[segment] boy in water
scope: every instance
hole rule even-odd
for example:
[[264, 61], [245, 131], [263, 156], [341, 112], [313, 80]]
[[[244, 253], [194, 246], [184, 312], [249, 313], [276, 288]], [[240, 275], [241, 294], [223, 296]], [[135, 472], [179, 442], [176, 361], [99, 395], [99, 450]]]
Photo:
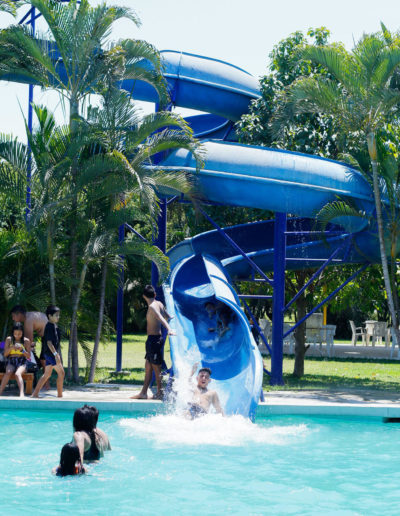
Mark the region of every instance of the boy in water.
[[60, 317], [60, 309], [57, 307], [52, 305], [46, 308], [46, 314], [49, 322], [46, 324], [42, 341], [42, 353], [45, 360], [45, 368], [43, 376], [40, 378], [32, 395], [33, 398], [38, 398], [40, 390], [46, 382], [50, 379], [53, 369], [57, 372], [57, 393], [58, 397], [63, 397], [63, 385], [65, 373], [60, 356], [60, 331], [57, 325]]
[[163, 359], [163, 343], [161, 327], [165, 327], [169, 335], [177, 335], [170, 327], [167, 320], [171, 319], [163, 304], [155, 299], [156, 295], [155, 289], [150, 285], [146, 285], [143, 292], [143, 296], [148, 306], [146, 317], [147, 325], [146, 356], [145, 354], [145, 377], [143, 386], [139, 394], [132, 396], [131, 399], [147, 399], [147, 391], [154, 371], [157, 387], [157, 392], [153, 399], [162, 399], [161, 370]]
[[[208, 413], [211, 405], [215, 408], [216, 412], [224, 416], [224, 412], [221, 406], [217, 392], [214, 390], [208, 390], [208, 385], [211, 380], [211, 369], [206, 367], [199, 369], [197, 380], [197, 385], [192, 389], [193, 395], [192, 401], [188, 405], [188, 409], [186, 415], [189, 419], [194, 419]], [[193, 365], [190, 381], [191, 380], [198, 367], [198, 363]]]

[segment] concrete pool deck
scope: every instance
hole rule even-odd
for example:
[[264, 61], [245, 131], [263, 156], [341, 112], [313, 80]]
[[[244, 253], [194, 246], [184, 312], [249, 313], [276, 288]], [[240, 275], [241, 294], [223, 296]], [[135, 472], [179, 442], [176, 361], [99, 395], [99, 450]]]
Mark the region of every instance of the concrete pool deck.
[[[346, 389], [348, 390], [265, 391], [265, 402], [259, 404], [257, 415], [261, 416], [276, 415], [297, 415], [363, 417], [390, 418], [400, 418], [400, 393], [391, 391]], [[159, 401], [150, 399], [145, 401], [128, 399], [140, 390], [136, 385], [107, 385], [86, 386], [65, 390], [63, 399], [57, 398], [56, 391], [52, 389], [41, 395], [41, 399], [21, 398], [13, 396], [14, 392], [10, 391], [0, 398], [0, 410], [13, 409], [38, 410], [73, 410], [85, 403], [94, 404], [102, 411], [125, 412], [137, 415], [153, 414], [165, 411], [166, 405]]]

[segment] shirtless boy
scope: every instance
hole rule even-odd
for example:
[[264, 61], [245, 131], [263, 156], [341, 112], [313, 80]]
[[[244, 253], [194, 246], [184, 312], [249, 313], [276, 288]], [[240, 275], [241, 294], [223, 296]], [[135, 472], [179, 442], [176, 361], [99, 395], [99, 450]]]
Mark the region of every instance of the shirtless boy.
[[[211, 369], [206, 367], [199, 370], [197, 378], [197, 385], [193, 389], [193, 395], [192, 402], [188, 404], [187, 417], [193, 419], [208, 413], [211, 405], [215, 408], [216, 412], [224, 416], [224, 412], [221, 406], [217, 392], [213, 390], [208, 390], [208, 385], [211, 380]], [[196, 362], [193, 367], [190, 379], [191, 379], [197, 369], [198, 365]]]
[[[12, 308], [11, 313], [12, 320], [15, 322], [22, 322], [24, 325], [24, 336], [29, 339], [32, 345], [34, 338], [34, 331], [41, 339], [43, 336], [45, 327], [48, 322], [48, 319], [45, 313], [39, 312], [26, 312], [25, 308], [21, 305], [17, 305]], [[45, 367], [45, 360], [41, 352], [40, 357], [40, 361], [44, 370]], [[50, 383], [46, 382], [44, 388], [48, 390], [50, 387]]]
[[145, 354], [145, 377], [143, 386], [140, 393], [131, 397], [133, 399], [147, 399], [147, 391], [154, 371], [157, 387], [157, 392], [153, 399], [162, 399], [161, 376], [161, 370], [163, 358], [163, 344], [161, 326], [165, 327], [169, 335], [174, 335], [176, 334], [170, 327], [167, 321], [171, 318], [167, 312], [163, 304], [155, 299], [156, 295], [155, 290], [151, 285], [146, 285], [143, 292], [143, 296], [148, 306], [146, 317], [147, 325], [146, 356]]

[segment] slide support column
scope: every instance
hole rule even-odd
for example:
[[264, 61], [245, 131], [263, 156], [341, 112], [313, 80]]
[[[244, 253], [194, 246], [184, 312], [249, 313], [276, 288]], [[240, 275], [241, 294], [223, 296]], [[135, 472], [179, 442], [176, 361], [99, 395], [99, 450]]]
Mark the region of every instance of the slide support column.
[[[121, 373], [122, 367], [122, 349], [123, 327], [124, 296], [124, 290], [123, 292], [124, 282], [124, 256], [121, 256], [122, 263], [119, 268], [119, 272], [117, 302], [117, 328], [116, 351], [116, 371]], [[125, 228], [123, 224], [119, 228], [119, 242], [121, 245], [124, 241], [125, 232]]]
[[286, 213], [276, 213], [275, 217], [274, 234], [274, 267], [273, 290], [273, 306], [272, 339], [271, 370], [270, 385], [283, 385], [283, 328], [285, 300], [285, 271], [286, 249], [286, 221], [287, 217]]
[[[165, 255], [166, 250], [167, 228], [167, 204], [168, 204], [166, 199], [160, 199], [159, 202], [160, 214], [159, 212], [157, 223], [157, 237], [153, 239], [153, 245], [157, 246]], [[161, 300], [163, 299], [162, 288], [158, 286], [159, 278], [159, 274], [156, 265], [152, 262], [151, 275], [151, 283], [156, 290], [158, 299]]]

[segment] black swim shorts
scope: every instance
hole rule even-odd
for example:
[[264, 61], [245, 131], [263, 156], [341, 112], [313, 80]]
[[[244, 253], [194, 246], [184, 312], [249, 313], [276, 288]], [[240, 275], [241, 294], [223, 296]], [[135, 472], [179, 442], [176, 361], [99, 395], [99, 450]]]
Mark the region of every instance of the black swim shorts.
[[161, 366], [163, 362], [163, 341], [161, 335], [148, 335], [146, 342], [146, 352], [145, 359], [149, 361], [152, 364]]

